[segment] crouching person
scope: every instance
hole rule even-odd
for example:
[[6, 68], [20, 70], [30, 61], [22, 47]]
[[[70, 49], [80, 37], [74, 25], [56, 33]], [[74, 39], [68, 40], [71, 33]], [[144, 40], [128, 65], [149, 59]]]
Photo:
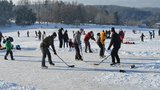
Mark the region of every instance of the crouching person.
[[42, 53], [42, 68], [48, 68], [45, 64], [45, 59], [47, 54], [48, 56], [48, 60], [50, 65], [56, 65], [52, 62], [51, 58], [51, 54], [49, 50], [49, 46], [51, 46], [55, 55], [57, 54], [54, 46], [54, 39], [56, 38], [57, 34], [55, 32], [50, 36], [46, 37], [41, 43], [40, 46]]
[[9, 53], [11, 57], [11, 60], [15, 60], [13, 57], [13, 51], [12, 53], [13, 45], [10, 43], [13, 42], [13, 38], [12, 37], [8, 37], [7, 39], [6, 37], [5, 45], [6, 49], [6, 53], [4, 57], [5, 60], [8, 60], [7, 57]]

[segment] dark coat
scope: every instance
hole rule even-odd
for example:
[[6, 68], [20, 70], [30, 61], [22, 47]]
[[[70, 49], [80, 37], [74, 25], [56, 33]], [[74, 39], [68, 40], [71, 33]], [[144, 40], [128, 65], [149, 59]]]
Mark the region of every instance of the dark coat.
[[64, 35], [63, 33], [64, 42], [68, 42], [69, 39], [67, 31], [65, 31]]
[[56, 51], [55, 50], [54, 43], [54, 39], [52, 35], [47, 37], [42, 41], [42, 43], [40, 45], [40, 47], [49, 48], [50, 45], [55, 53]]
[[59, 40], [63, 39], [63, 32], [62, 34], [63, 29], [59, 29], [58, 32], [58, 36]]
[[119, 35], [115, 32], [114, 32], [111, 37], [111, 40], [108, 48], [110, 49], [113, 44], [113, 46], [114, 48], [119, 49], [121, 46], [121, 41]]

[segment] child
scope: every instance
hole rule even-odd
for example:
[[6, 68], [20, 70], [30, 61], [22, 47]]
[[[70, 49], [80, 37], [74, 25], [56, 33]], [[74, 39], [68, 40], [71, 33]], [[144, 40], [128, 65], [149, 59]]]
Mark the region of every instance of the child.
[[4, 57], [5, 60], [8, 60], [7, 57], [9, 53], [11, 57], [11, 60], [15, 60], [13, 57], [13, 52], [12, 51], [13, 45], [10, 43], [13, 42], [13, 38], [12, 37], [8, 37], [6, 40], [6, 45], [5, 43], [6, 49], [6, 55]]
[[69, 39], [69, 49], [73, 48], [74, 46], [73, 41], [72, 43], [72, 39]]

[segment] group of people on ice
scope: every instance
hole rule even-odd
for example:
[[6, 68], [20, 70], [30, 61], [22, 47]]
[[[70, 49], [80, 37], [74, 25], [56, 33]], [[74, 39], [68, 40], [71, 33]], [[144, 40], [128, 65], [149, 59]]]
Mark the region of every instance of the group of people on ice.
[[[72, 47], [76, 48], [75, 49], [75, 60], [78, 60], [83, 61], [83, 58], [80, 52], [82, 52], [82, 45], [81, 36], [82, 34], [85, 35], [84, 38], [85, 52], [93, 53], [90, 43], [90, 39], [96, 42], [100, 49], [99, 56], [102, 58], [106, 57], [104, 54], [105, 50], [106, 52], [105, 45], [105, 41], [108, 37], [110, 39], [110, 43], [108, 47], [107, 46], [107, 50], [110, 50], [113, 45], [112, 51], [111, 49], [111, 54], [112, 62], [110, 65], [120, 64], [120, 59], [118, 53], [119, 50], [121, 46], [121, 43], [123, 43], [123, 40], [125, 33], [124, 31], [120, 30], [119, 33], [116, 32], [114, 27], [112, 27], [111, 30], [107, 31], [104, 31], [104, 30], [98, 33], [97, 34], [97, 38], [95, 39], [93, 31], [89, 31], [89, 32], [85, 34], [84, 30], [81, 29], [73, 33], [73, 42], [71, 38], [69, 38], [67, 30], [65, 30], [65, 32], [63, 28], [60, 28], [58, 31], [58, 35], [57, 34], [56, 32], [53, 32], [53, 34], [46, 37], [42, 39], [42, 41], [40, 45], [40, 47], [42, 54], [42, 61], [41, 66], [44, 68], [48, 68], [45, 63], [45, 59], [47, 55], [48, 56], [48, 60], [50, 65], [56, 65], [52, 62], [51, 55], [49, 48], [51, 46], [53, 51], [55, 55], [57, 55], [56, 50], [54, 44], [54, 39], [58, 36], [58, 37], [59, 43], [59, 48], [62, 48], [62, 45], [65, 49], [65, 44], [67, 48], [69, 44], [70, 49]], [[10, 43], [13, 42], [13, 38], [11, 37], [6, 37], [4, 40], [6, 51], [6, 53], [4, 57], [5, 60], [9, 60], [8, 59], [7, 57], [9, 53], [11, 57], [11, 60], [14, 60], [13, 55], [13, 51], [12, 53], [13, 45]], [[0, 33], [0, 47], [2, 47], [1, 44], [2, 39], [4, 38], [1, 32]], [[38, 34], [35, 30], [36, 37], [38, 37], [39, 32]], [[144, 37], [144, 35], [142, 32], [141, 38], [141, 39], [143, 39], [142, 37]], [[27, 35], [29, 38], [29, 31], [27, 31]], [[158, 32], [158, 33], [160, 37], [160, 28]], [[19, 32], [18, 30], [18, 34], [20, 34]], [[64, 33], [62, 32], [64, 31]], [[45, 32], [44, 33], [45, 35]], [[19, 35], [18, 36], [19, 38]]]
[[[69, 38], [68, 31], [63, 29], [64, 28], [60, 28], [58, 31], [58, 36], [59, 44], [59, 48], [65, 47], [63, 48], [68, 47], [66, 48], [70, 47], [68, 48], [73, 48], [74, 46], [73, 42], [71, 38]], [[74, 33], [73, 36], [75, 35]], [[63, 32], [64, 32], [64, 33], [63, 34]]]
[[[105, 47], [106, 33], [103, 31], [99, 33], [97, 33], [97, 41], [94, 37], [94, 33], [93, 31], [89, 31], [86, 35], [85, 33], [84, 39], [85, 47], [85, 51], [86, 53], [88, 49], [90, 54], [91, 52], [92, 54], [92, 50], [91, 49], [89, 40], [91, 39], [95, 41], [98, 45], [100, 49], [100, 53], [99, 54], [101, 58], [105, 57], [104, 53], [105, 51]], [[49, 64], [54, 65], [56, 65], [52, 62], [51, 58], [51, 54], [49, 50], [49, 46], [51, 46], [53, 51], [55, 55], [57, 55], [56, 50], [54, 46], [54, 40], [57, 36], [58, 35], [54, 32], [51, 36], [46, 37], [41, 43], [40, 46], [42, 53], [42, 68], [48, 68], [45, 64], [45, 59], [47, 55], [48, 57]], [[119, 50], [121, 46], [121, 42], [123, 41], [120, 35], [116, 33], [115, 29], [113, 26], [111, 29], [111, 40], [109, 45], [107, 49], [110, 50], [112, 45], [113, 47], [113, 48], [111, 52], [112, 61], [111, 65], [120, 64], [120, 59], [118, 53]], [[74, 35], [73, 42], [76, 53], [75, 54], [75, 60], [79, 60], [83, 61], [82, 54], [81, 56], [80, 49], [82, 50], [82, 42], [81, 40], [82, 30], [77, 30], [79, 31], [74, 32]], [[63, 39], [67, 39], [67, 42], [69, 38], [67, 35], [67, 38], [64, 38], [64, 36], [67, 31], [64, 32], [64, 34], [62, 33], [63, 29], [64, 28], [60, 28], [58, 32], [59, 46], [59, 48], [62, 48]], [[123, 35], [122, 37], [124, 37]]]
[[[151, 30], [153, 31], [149, 31], [149, 38], [151, 39], [155, 38], [155, 30]], [[142, 42], [144, 42], [144, 38], [145, 36], [143, 32], [140, 37]], [[158, 36], [160, 36], [160, 28], [158, 31]]]
[[[38, 38], [38, 40], [43, 40], [46, 36], [46, 32], [44, 30], [43, 33], [39, 30], [40, 31], [35, 31], [35, 38]], [[30, 35], [30, 32], [28, 30], [27, 32], [27, 37], [31, 36]], [[17, 33], [18, 37], [20, 37], [20, 32], [18, 30]]]

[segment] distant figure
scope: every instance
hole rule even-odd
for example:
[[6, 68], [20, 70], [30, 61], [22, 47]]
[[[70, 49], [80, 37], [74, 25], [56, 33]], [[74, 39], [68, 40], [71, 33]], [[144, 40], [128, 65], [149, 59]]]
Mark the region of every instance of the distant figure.
[[72, 31], [72, 32], [73, 34], [73, 39], [75, 35], [74, 31]]
[[65, 49], [65, 43], [68, 49], [68, 44], [69, 38], [67, 30], [66, 29], [63, 35], [64, 45], [63, 43]]
[[[113, 44], [113, 48], [111, 52], [112, 62], [110, 65], [120, 64], [120, 59], [118, 53], [119, 50], [121, 46], [121, 41], [119, 36], [115, 31], [114, 27], [113, 26], [111, 30], [112, 34], [110, 43], [108, 47], [108, 49], [109, 51], [111, 47]], [[116, 63], [115, 61], [115, 57], [117, 61]]]
[[136, 34], [136, 30], [132, 30], [133, 33]]
[[72, 39], [69, 39], [69, 49], [73, 48], [74, 46], [73, 41], [72, 43]]
[[6, 53], [4, 57], [5, 60], [8, 60], [7, 57], [9, 53], [11, 57], [11, 60], [15, 60], [13, 57], [13, 51], [12, 53], [13, 45], [10, 43], [13, 42], [13, 38], [11, 37], [9, 37], [7, 38], [5, 43], [7, 43], [5, 45], [6, 49]]
[[36, 30], [35, 32], [35, 38], [39, 37], [38, 36], [38, 34]]
[[85, 32], [83, 28], [80, 29], [81, 35], [85, 35]]
[[47, 32], [43, 31], [42, 38], [43, 41], [46, 36], [46, 33]]
[[58, 31], [59, 44], [59, 48], [62, 48], [63, 42], [63, 32], [62, 34], [63, 28], [60, 28]]
[[140, 37], [142, 42], [144, 42], [144, 37], [146, 36], [142, 33]]
[[18, 33], [18, 37], [20, 37], [20, 32], [18, 30], [17, 35]]
[[153, 38], [155, 38], [155, 31], [153, 29], [152, 34], [153, 34]]
[[160, 37], [160, 30], [159, 28], [158, 34]]
[[41, 40], [41, 38], [42, 34], [40, 30], [38, 32], [38, 39]]
[[27, 31], [27, 37], [29, 37], [29, 31]]
[[1, 43], [3, 36], [1, 32], [0, 33], [0, 48], [1, 46], [2, 48]]
[[152, 33], [153, 32], [149, 31], [150, 39], [152, 39]]

